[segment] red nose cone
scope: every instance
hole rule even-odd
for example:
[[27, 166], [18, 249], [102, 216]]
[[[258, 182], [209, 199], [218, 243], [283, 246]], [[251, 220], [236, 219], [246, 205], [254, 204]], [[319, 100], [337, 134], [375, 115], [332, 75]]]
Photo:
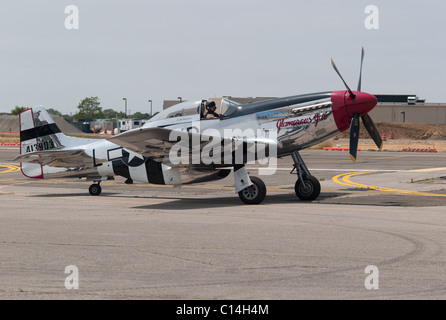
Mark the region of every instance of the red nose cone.
[[333, 113], [337, 127], [342, 132], [350, 128], [350, 122], [356, 112], [361, 116], [365, 115], [369, 112], [376, 106], [377, 102], [376, 97], [370, 94], [362, 92], [353, 92], [355, 96], [354, 98], [350, 97], [349, 91], [333, 91], [331, 94], [331, 99], [333, 103], [332, 107]]
[[370, 94], [363, 92], [352, 92], [355, 94], [355, 98], [351, 98], [349, 95], [345, 96], [345, 104], [347, 112], [351, 119], [356, 112], [362, 116], [366, 114], [372, 110], [376, 106], [377, 102], [376, 97]]

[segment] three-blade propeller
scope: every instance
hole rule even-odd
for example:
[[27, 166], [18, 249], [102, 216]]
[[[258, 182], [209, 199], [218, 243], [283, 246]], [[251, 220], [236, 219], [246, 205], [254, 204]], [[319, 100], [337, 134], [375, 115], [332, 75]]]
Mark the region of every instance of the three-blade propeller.
[[[355, 113], [351, 119], [350, 130], [350, 145], [349, 150], [350, 156], [353, 161], [356, 161], [357, 155], [359, 136], [359, 130], [360, 126], [359, 121], [360, 113]], [[373, 140], [379, 149], [382, 150], [382, 139], [373, 121], [369, 115], [367, 114], [361, 116], [364, 125], [370, 136]], [[333, 59], [331, 59], [332, 66], [341, 79], [349, 93], [350, 98], [353, 100], [357, 97], [349, 87], [345, 81], [334, 63]], [[364, 55], [364, 48], [362, 47], [359, 81], [358, 82], [357, 91], [361, 93], [362, 75], [362, 70]]]

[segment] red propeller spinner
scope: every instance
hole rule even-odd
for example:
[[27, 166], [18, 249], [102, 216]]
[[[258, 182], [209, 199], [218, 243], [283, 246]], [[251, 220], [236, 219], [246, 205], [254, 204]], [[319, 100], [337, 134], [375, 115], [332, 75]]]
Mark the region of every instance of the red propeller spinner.
[[348, 91], [333, 91], [331, 95], [331, 99], [333, 103], [332, 109], [336, 124], [341, 133], [350, 127], [350, 147], [349, 149], [351, 160], [356, 161], [357, 150], [359, 137], [359, 117], [361, 117], [364, 125], [371, 137], [380, 150], [382, 149], [382, 139], [372, 120], [368, 114], [377, 104], [377, 100], [375, 96], [367, 93], [361, 92], [362, 73], [362, 69], [364, 54], [364, 48], [362, 48], [360, 71], [357, 91], [352, 91], [347, 84], [338, 70], [332, 59], [331, 62], [333, 67], [343, 82], [347, 90]]

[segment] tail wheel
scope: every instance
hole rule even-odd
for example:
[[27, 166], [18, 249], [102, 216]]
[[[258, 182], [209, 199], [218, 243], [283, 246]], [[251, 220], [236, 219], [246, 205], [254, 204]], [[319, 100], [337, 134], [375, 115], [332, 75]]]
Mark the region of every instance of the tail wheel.
[[95, 196], [97, 196], [101, 194], [102, 189], [99, 184], [93, 184], [89, 187], [89, 191], [90, 195]]
[[246, 204], [258, 204], [262, 202], [265, 198], [266, 196], [266, 187], [263, 181], [260, 179], [256, 177], [250, 177], [251, 181], [253, 184], [250, 186], [242, 190], [238, 193], [241, 200]]
[[295, 188], [295, 192], [298, 198], [302, 200], [306, 200], [309, 201], [314, 200], [319, 196], [321, 188], [319, 181], [313, 176], [306, 176], [306, 177], [303, 181], [300, 179], [296, 181]]

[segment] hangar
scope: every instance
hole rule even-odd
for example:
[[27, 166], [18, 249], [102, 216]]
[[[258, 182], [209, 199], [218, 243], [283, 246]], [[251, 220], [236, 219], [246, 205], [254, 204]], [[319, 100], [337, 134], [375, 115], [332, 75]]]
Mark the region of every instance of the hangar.
[[426, 103], [424, 99], [419, 99], [415, 94], [405, 95], [393, 95], [375, 94], [378, 100], [378, 105], [370, 112], [370, 116], [377, 122], [393, 122], [406, 123], [434, 124], [445, 125], [446, 123], [446, 103]]

